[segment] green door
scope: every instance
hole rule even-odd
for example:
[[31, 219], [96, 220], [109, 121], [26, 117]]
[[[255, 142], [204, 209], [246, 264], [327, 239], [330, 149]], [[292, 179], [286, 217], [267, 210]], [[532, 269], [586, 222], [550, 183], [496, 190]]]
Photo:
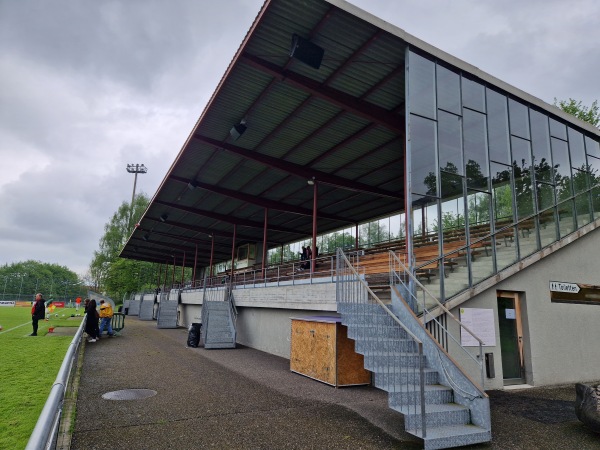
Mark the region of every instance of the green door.
[[520, 329], [520, 319], [519, 310], [516, 298], [498, 296], [498, 317], [500, 340], [502, 358], [503, 377], [506, 384], [517, 383], [521, 383], [523, 375], [522, 357]]

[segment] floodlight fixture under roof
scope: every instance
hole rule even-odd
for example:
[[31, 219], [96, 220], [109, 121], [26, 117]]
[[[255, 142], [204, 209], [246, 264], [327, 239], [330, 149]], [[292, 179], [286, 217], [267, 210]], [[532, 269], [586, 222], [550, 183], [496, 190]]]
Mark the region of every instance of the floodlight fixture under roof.
[[246, 120], [242, 119], [239, 124], [234, 125], [231, 129], [230, 134], [234, 141], [238, 139], [242, 136], [247, 129]]
[[292, 42], [290, 50], [290, 56], [316, 69], [319, 69], [324, 55], [324, 49], [306, 39], [305, 39], [294, 33], [292, 36]]

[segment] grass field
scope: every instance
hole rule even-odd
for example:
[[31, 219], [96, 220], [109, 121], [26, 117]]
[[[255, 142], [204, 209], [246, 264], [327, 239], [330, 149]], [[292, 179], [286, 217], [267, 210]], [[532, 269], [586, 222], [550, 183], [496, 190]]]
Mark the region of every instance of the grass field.
[[49, 321], [39, 321], [38, 337], [27, 336], [32, 332], [30, 307], [0, 307], [0, 325], [4, 328], [0, 332], [0, 449], [24, 449], [55, 380], [70, 343], [74, 337], [48, 334], [48, 327], [79, 327], [81, 318], [69, 318], [76, 312], [74, 308], [57, 308]]

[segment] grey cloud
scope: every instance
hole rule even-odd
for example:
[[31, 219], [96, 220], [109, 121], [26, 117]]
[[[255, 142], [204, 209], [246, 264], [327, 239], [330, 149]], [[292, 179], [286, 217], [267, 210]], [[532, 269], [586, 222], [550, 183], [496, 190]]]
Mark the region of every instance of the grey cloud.
[[[138, 177], [137, 191], [153, 196], [262, 6], [263, 0], [77, 0], [0, 0], [0, 159], [4, 173], [0, 181], [0, 264], [29, 259], [55, 262], [83, 273], [91, 261], [105, 224], [123, 201], [130, 201], [134, 178], [124, 170], [127, 163], [145, 163], [149, 173]], [[554, 0], [515, 1], [439, 0], [350, 0], [359, 6], [424, 40], [546, 101], [572, 96], [589, 104], [599, 96], [595, 74], [600, 70], [598, 17], [600, 4], [594, 0], [577, 0], [568, 4]]]

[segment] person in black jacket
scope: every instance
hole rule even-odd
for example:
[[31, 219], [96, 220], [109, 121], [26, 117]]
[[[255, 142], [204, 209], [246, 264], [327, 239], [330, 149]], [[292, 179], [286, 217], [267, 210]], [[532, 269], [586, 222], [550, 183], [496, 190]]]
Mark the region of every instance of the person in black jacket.
[[85, 327], [85, 331], [88, 335], [90, 339], [87, 341], [92, 343], [97, 341], [99, 338], [99, 326], [98, 321], [99, 315], [96, 309], [97, 305], [95, 300], [93, 299], [90, 300], [86, 299], [86, 306], [85, 311], [87, 315], [86, 323]]
[[29, 336], [37, 336], [38, 326], [38, 321], [44, 319], [45, 311], [45, 302], [41, 293], [36, 294], [36, 299], [31, 311], [32, 313], [32, 320], [33, 332]]

